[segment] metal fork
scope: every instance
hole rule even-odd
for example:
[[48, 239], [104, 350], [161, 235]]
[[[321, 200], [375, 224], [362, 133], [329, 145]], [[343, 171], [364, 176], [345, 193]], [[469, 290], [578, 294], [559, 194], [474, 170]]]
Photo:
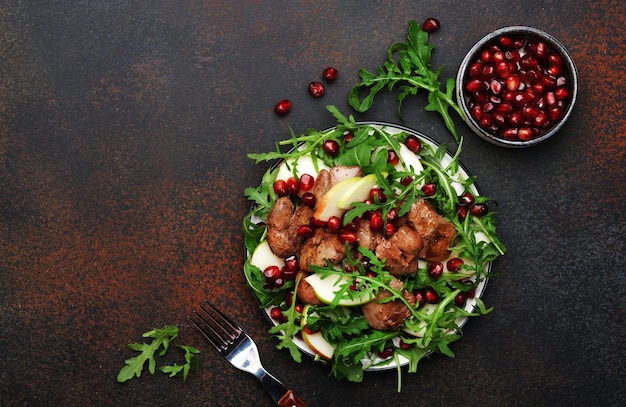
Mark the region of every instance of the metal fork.
[[281, 407], [304, 407], [308, 406], [291, 390], [287, 389], [285, 385], [265, 370], [261, 364], [258, 350], [256, 344], [242, 328], [207, 301], [205, 301], [199, 305], [198, 311], [194, 309], [192, 315], [188, 317], [206, 338], [232, 365], [257, 377], [277, 405]]

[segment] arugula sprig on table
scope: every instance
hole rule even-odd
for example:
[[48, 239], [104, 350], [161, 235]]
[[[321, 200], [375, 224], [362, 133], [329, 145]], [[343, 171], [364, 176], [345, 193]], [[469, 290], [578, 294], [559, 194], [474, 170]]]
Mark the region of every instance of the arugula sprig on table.
[[[152, 338], [151, 343], [130, 343], [128, 347], [141, 353], [136, 356], [125, 360], [125, 365], [118, 374], [117, 379], [118, 382], [124, 382], [135, 377], [140, 377], [147, 361], [149, 373], [154, 374], [156, 370], [156, 356], [162, 357], [167, 353], [171, 343], [178, 337], [178, 327], [174, 326], [165, 326], [161, 328], [156, 328], [147, 332], [143, 333], [142, 337], [147, 338]], [[175, 346], [184, 352], [185, 363], [181, 365], [176, 364], [160, 366], [159, 371], [169, 374], [170, 377], [181, 375], [185, 381], [192, 366], [197, 368], [198, 362], [195, 356], [200, 351], [191, 346], [175, 344]]]
[[430, 61], [433, 46], [428, 43], [429, 34], [422, 30], [419, 24], [412, 20], [409, 25], [407, 41], [393, 44], [388, 51], [388, 59], [383, 65], [378, 67], [376, 75], [364, 69], [359, 70], [361, 82], [352, 88], [349, 97], [349, 103], [356, 110], [362, 113], [370, 109], [373, 104], [375, 96], [385, 87], [390, 91], [396, 86], [399, 90], [397, 97], [397, 115], [402, 121], [402, 108], [403, 102], [408, 95], [415, 95], [421, 90], [428, 91], [428, 103], [424, 109], [439, 112], [444, 121], [446, 126], [458, 142], [459, 137], [448, 109], [452, 108], [462, 119], [465, 115], [454, 100], [453, 93], [456, 81], [452, 78], [447, 79], [445, 83], [445, 92], [441, 90], [441, 84], [439, 77], [445, 65], [433, 71]]

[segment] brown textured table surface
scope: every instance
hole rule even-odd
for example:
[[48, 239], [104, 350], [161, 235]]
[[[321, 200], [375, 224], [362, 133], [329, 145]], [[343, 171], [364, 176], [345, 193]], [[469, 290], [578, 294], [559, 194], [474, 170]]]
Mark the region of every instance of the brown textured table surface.
[[[254, 378], [229, 366], [189, 325], [186, 316], [195, 304], [207, 296], [241, 322], [258, 342], [264, 363], [313, 406], [443, 405], [618, 405], [626, 401], [625, 323], [626, 147], [626, 4], [622, 1], [466, 1], [310, 1], [55, 1], [0, 1], [0, 406], [119, 406], [123, 405], [196, 406], [272, 405]], [[511, 150], [495, 147], [475, 137], [460, 121], [456, 123], [466, 139], [461, 158], [487, 195], [498, 201], [499, 233], [510, 251], [493, 265], [499, 276], [491, 280], [484, 299], [495, 311], [466, 325], [464, 338], [452, 346], [457, 358], [434, 356], [422, 362], [417, 374], [404, 376], [402, 393], [396, 393], [396, 372], [367, 374], [362, 384], [335, 381], [326, 367], [308, 360], [299, 365], [264, 339], [268, 326], [244, 282], [241, 220], [248, 208], [243, 188], [257, 184], [266, 167], [256, 166], [245, 154], [272, 150], [276, 141], [311, 127], [326, 128], [334, 122], [323, 106], [333, 103], [346, 113], [354, 113], [347, 104], [348, 90], [358, 82], [358, 68], [373, 70], [384, 61], [389, 45], [405, 39], [409, 20], [439, 19], [443, 27], [431, 37], [434, 67], [447, 64], [442, 77], [454, 76], [465, 52], [484, 34], [506, 25], [531, 25], [553, 34], [571, 51], [580, 73], [580, 95], [574, 114], [556, 138], [531, 149]], [[186, 380], [146, 374], [122, 384], [116, 382], [116, 374], [133, 352], [125, 345], [140, 340], [142, 332], [167, 324], [180, 326], [180, 341], [201, 348], [200, 367]], [[438, 116], [423, 111], [424, 95], [405, 101], [405, 124], [444, 142], [453, 141]], [[339, 69], [340, 77], [320, 100], [308, 96], [306, 86], [331, 64]], [[397, 122], [394, 97], [382, 93], [372, 110], [356, 118]], [[273, 105], [283, 97], [293, 100], [293, 111], [283, 119], [274, 114]]]

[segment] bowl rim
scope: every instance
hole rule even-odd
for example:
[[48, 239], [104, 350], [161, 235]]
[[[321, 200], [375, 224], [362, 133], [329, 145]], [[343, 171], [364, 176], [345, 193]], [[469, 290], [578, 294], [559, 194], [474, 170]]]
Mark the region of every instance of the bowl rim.
[[[550, 34], [542, 30], [533, 27], [521, 25], [501, 27], [487, 34], [475, 43], [465, 55], [458, 70], [456, 78], [456, 99], [465, 116], [465, 121], [471, 130], [483, 139], [495, 145], [514, 148], [530, 147], [546, 140], [559, 131], [569, 118], [573, 110], [578, 94], [578, 70], [570, 53], [560, 41]], [[469, 66], [475, 58], [477, 53], [487, 44], [502, 34], [519, 34], [544, 40], [563, 57], [566, 70], [570, 79], [571, 97], [563, 117], [545, 134], [527, 141], [514, 141], [501, 138], [487, 132], [480, 127], [471, 115], [465, 99], [464, 80], [467, 74]]]

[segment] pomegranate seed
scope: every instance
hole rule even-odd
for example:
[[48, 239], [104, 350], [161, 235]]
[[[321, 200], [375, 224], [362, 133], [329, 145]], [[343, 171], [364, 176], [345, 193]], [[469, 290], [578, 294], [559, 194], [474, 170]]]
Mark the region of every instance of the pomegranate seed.
[[481, 116], [478, 123], [480, 127], [484, 129], [488, 129], [491, 125], [493, 122], [492, 116], [488, 114], [485, 114]]
[[399, 162], [399, 158], [397, 154], [394, 150], [388, 150], [388, 155], [387, 162], [392, 165], [394, 166], [398, 164]]
[[384, 227], [384, 232], [385, 236], [389, 237], [393, 236], [396, 232], [397, 230], [396, 226], [392, 223], [387, 223]]
[[508, 77], [513, 71], [514, 65], [507, 61], [501, 61], [496, 64], [495, 70], [499, 77], [503, 79]]
[[336, 157], [339, 154], [340, 150], [340, 146], [338, 142], [334, 140], [325, 140], [323, 144], [323, 149], [326, 153], [332, 157]]
[[414, 295], [416, 300], [416, 304], [418, 308], [423, 305], [425, 304], [424, 292], [423, 290], [419, 290], [414, 293]]
[[287, 182], [287, 190], [290, 195], [298, 195], [300, 188], [299, 180], [294, 177], [289, 177], [286, 182]]
[[522, 108], [522, 113], [525, 117], [530, 118], [535, 118], [539, 113], [539, 109], [536, 107], [531, 105], [527, 105], [523, 107]]
[[412, 343], [408, 343], [403, 340], [402, 339], [399, 343], [399, 347], [404, 350], [408, 350], [413, 348], [416, 345]]
[[481, 76], [482, 76], [484, 67], [482, 62], [476, 62], [472, 64], [469, 67], [468, 71], [470, 78], [477, 78]]
[[[470, 212], [473, 216], [480, 217], [484, 216], [489, 212], [487, 204], [483, 203], [477, 203], [470, 207]], [[519, 136], [519, 131], [518, 134]]]
[[422, 30], [428, 33], [432, 33], [436, 31], [440, 28], [440, 23], [437, 19], [433, 18], [427, 18], [422, 25]]
[[394, 348], [392, 347], [388, 347], [382, 351], [378, 352], [378, 357], [382, 359], [386, 359], [391, 357], [394, 353]]
[[490, 88], [491, 92], [495, 95], [499, 95], [501, 93], [502, 89], [502, 84], [500, 81], [496, 80], [492, 80], [490, 84]]
[[414, 178], [410, 176], [405, 176], [405, 177], [401, 179], [400, 183], [404, 186], [409, 186], [414, 180]]
[[302, 313], [304, 309], [304, 305], [299, 303], [295, 305], [294, 309], [297, 313], [302, 314]]
[[341, 220], [336, 216], [332, 216], [328, 219], [327, 224], [327, 226], [329, 230], [334, 232], [338, 231], [341, 227]]
[[481, 91], [486, 90], [486, 88], [485, 84], [482, 80], [478, 79], [472, 79], [467, 83], [465, 89], [469, 92], [473, 93]]
[[296, 255], [292, 255], [285, 258], [285, 265], [289, 271], [298, 271], [299, 269], [299, 263], [298, 258]]
[[448, 260], [446, 264], [447, 269], [451, 272], [456, 272], [464, 263], [463, 259], [456, 257]]
[[417, 137], [413, 135], [409, 135], [405, 140], [405, 144], [408, 149], [414, 153], [417, 154], [421, 151], [422, 146], [421, 143]]
[[560, 87], [556, 89], [554, 93], [556, 99], [559, 100], [563, 100], [568, 98], [569, 96], [569, 92], [566, 88], [562, 87]]
[[270, 317], [274, 320], [278, 321], [282, 321], [283, 319], [283, 314], [280, 308], [278, 307], [272, 307], [270, 311]]
[[459, 198], [459, 201], [460, 205], [465, 206], [469, 206], [473, 204], [475, 199], [472, 193], [468, 192], [464, 192]]
[[310, 95], [316, 98], [318, 98], [322, 97], [325, 93], [325, 88], [323, 84], [319, 82], [315, 81], [309, 83], [308, 90]]
[[455, 296], [455, 304], [457, 307], [461, 307], [461, 308], [465, 306], [468, 297], [467, 293], [463, 292], [461, 292]]
[[444, 265], [442, 263], [438, 262], [434, 262], [429, 265], [427, 271], [430, 278], [435, 280], [440, 278], [443, 274], [444, 269]]
[[506, 128], [502, 133], [502, 137], [508, 140], [516, 140], [518, 139], [517, 135], [518, 129], [516, 128]]
[[384, 225], [384, 221], [380, 212], [381, 211], [376, 211], [371, 214], [369, 221], [370, 223], [370, 227], [372, 231], [378, 232], [382, 231]]
[[508, 123], [513, 127], [518, 127], [523, 124], [524, 119], [522, 114], [520, 111], [516, 110], [516, 111], [511, 112], [508, 117]]
[[280, 100], [275, 106], [274, 109], [276, 114], [280, 116], [284, 116], [288, 114], [290, 112], [292, 103], [291, 102], [291, 101], [287, 99], [282, 99], [284, 100]]
[[355, 243], [358, 239], [356, 232], [348, 231], [349, 230], [344, 230], [340, 232], [339, 237], [341, 242], [343, 243], [347, 242], [351, 244]]
[[323, 228], [327, 226], [327, 222], [323, 221], [314, 217], [310, 219], [309, 225], [313, 228]]
[[563, 110], [561, 107], [555, 106], [556, 107], [551, 107], [548, 111], [548, 115], [549, 119], [553, 122], [555, 122], [559, 120], [563, 117]]
[[358, 223], [358, 219], [352, 219], [351, 221], [344, 225], [344, 229], [354, 232], [358, 231], [359, 227]]
[[517, 90], [520, 86], [520, 80], [518, 75], [516, 74], [512, 74], [507, 77], [506, 81], [506, 85], [509, 90], [513, 91]]
[[552, 76], [557, 77], [563, 73], [563, 67], [560, 65], [552, 65], [547, 69], [547, 73]]
[[458, 217], [459, 221], [463, 222], [466, 219], [468, 210], [467, 211], [467, 207], [463, 206], [461, 206], [457, 208]]
[[493, 61], [497, 64], [499, 64], [501, 62], [505, 61], [505, 56], [504, 52], [498, 50], [493, 53]]
[[496, 107], [496, 112], [503, 113], [507, 113], [507, 114], [513, 111], [514, 110], [514, 106], [511, 103], [505, 102]]
[[477, 104], [473, 106], [470, 111], [471, 116], [476, 120], [478, 120], [482, 117], [483, 113], [483, 106], [479, 104]]
[[493, 57], [493, 56], [490, 50], [483, 50], [480, 57], [483, 62], [491, 62]]
[[383, 192], [380, 188], [375, 187], [370, 190], [370, 198], [372, 202], [376, 202], [383, 203], [387, 201], [386, 197]]
[[437, 189], [437, 185], [434, 183], [428, 183], [423, 186], [422, 186], [421, 190], [424, 194], [425, 196], [429, 197], [435, 195]]
[[304, 174], [300, 176], [300, 189], [305, 192], [309, 191], [313, 188], [315, 179], [314, 178], [314, 177], [308, 174]]
[[424, 298], [427, 303], [431, 304], [435, 304], [439, 302], [439, 295], [433, 288], [429, 287], [424, 290]]
[[273, 189], [276, 194], [280, 197], [287, 196], [289, 193], [287, 181], [283, 180], [277, 180], [273, 185]]
[[397, 209], [392, 209], [388, 212], [387, 217], [387, 222], [392, 222], [398, 218], [398, 214], [396, 210]]
[[313, 236], [314, 232], [313, 228], [309, 225], [300, 225], [298, 228], [297, 232], [298, 236], [304, 237], [305, 238], [309, 238]]
[[329, 68], [324, 69], [322, 73], [322, 77], [325, 81], [330, 82], [331, 82], [335, 81], [338, 77], [338, 72], [336, 68], [332, 67], [327, 67]]
[[266, 282], [273, 283], [278, 279], [281, 277], [281, 271], [279, 267], [274, 265], [265, 268], [263, 272]]
[[350, 143], [354, 137], [354, 134], [349, 132], [346, 132], [344, 135], [344, 140], [346, 144]]
[[295, 279], [299, 271], [300, 270], [291, 270], [286, 266], [284, 266], [281, 270], [281, 275], [284, 280], [291, 280]]
[[302, 198], [302, 203], [308, 207], [313, 208], [315, 207], [316, 202], [316, 198], [314, 194], [310, 192], [306, 192], [302, 195], [301, 200]]
[[532, 129], [528, 127], [523, 127], [518, 129], [518, 138], [523, 141], [527, 141], [533, 138], [534, 137], [534, 133]]
[[513, 44], [513, 39], [507, 36], [500, 36], [498, 39], [498, 43], [504, 47], [506, 47], [507, 48], [512, 46]]
[[304, 330], [307, 334], [311, 335], [316, 333], [320, 331], [319, 330], [315, 330], [311, 329], [309, 325], [307, 323], [303, 328], [303, 332]]

